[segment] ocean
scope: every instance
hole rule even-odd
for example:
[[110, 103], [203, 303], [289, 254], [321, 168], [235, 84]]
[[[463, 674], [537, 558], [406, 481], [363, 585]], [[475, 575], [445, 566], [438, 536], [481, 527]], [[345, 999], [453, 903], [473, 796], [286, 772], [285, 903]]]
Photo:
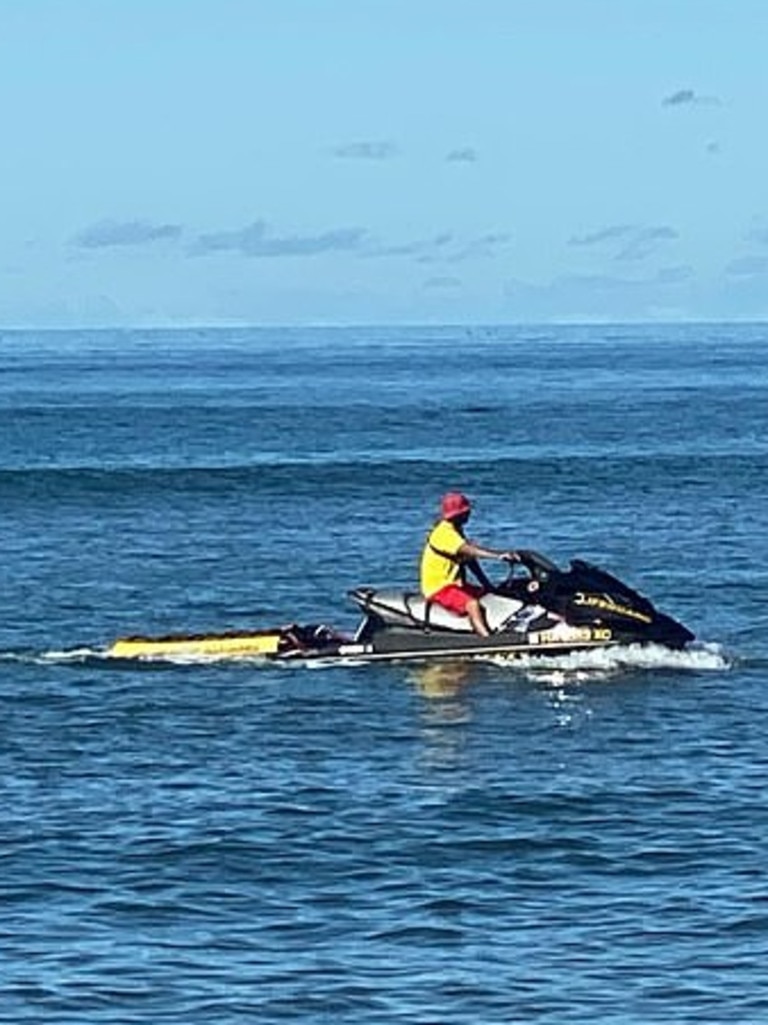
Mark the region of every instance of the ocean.
[[[0, 1022], [54, 1025], [245, 1025], [251, 1023], [462, 1025], [768, 1022], [768, 530], [768, 326], [690, 325], [3, 332], [0, 336]], [[420, 547], [444, 490], [464, 490], [476, 503], [469, 535], [494, 547], [534, 548], [563, 565], [578, 556], [614, 572], [696, 632], [691, 650], [635, 649], [521, 662], [304, 666], [258, 662], [114, 662], [103, 652], [121, 634], [218, 631], [318, 620], [348, 630], [357, 619], [345, 593], [358, 584], [414, 586]]]

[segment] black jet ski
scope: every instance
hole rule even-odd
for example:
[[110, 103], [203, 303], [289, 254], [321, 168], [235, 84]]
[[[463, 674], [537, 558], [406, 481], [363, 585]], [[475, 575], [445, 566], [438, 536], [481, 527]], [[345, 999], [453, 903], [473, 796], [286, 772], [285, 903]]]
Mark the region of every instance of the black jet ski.
[[537, 552], [519, 552], [523, 577], [513, 568], [508, 578], [480, 600], [492, 635], [483, 638], [473, 633], [469, 620], [428, 602], [415, 593], [360, 587], [350, 594], [366, 615], [354, 638], [364, 654], [377, 658], [419, 658], [488, 655], [549, 655], [609, 646], [652, 643], [679, 650], [695, 638], [691, 631], [666, 614], [657, 611], [650, 601], [609, 573], [582, 560], [575, 559], [565, 571]]
[[469, 620], [426, 601], [418, 592], [358, 587], [348, 595], [364, 614], [355, 634], [346, 636], [323, 624], [289, 625], [268, 630], [192, 636], [176, 635], [160, 638], [130, 637], [117, 640], [106, 652], [116, 658], [223, 658], [262, 657], [275, 660], [303, 659], [422, 660], [492, 656], [553, 655], [621, 645], [652, 643], [679, 650], [695, 637], [687, 628], [669, 616], [656, 610], [649, 600], [602, 569], [576, 558], [565, 571], [537, 552], [523, 551], [507, 578], [481, 599], [492, 635], [483, 638], [473, 633]]

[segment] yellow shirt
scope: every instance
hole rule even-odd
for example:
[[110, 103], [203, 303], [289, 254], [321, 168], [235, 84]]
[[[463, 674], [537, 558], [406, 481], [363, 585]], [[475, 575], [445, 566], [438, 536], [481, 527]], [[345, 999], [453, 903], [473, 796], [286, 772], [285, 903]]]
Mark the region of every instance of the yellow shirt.
[[422, 553], [420, 572], [422, 594], [426, 597], [430, 597], [445, 586], [463, 580], [462, 566], [457, 556], [461, 546], [465, 543], [465, 539], [452, 521], [442, 520], [431, 530]]

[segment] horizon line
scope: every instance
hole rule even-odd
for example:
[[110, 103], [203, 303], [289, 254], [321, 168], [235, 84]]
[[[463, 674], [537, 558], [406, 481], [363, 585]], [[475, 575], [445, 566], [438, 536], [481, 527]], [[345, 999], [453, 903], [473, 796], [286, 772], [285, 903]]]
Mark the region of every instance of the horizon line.
[[264, 323], [236, 322], [192, 322], [183, 324], [81, 325], [0, 325], [0, 334], [23, 333], [58, 333], [161, 332], [254, 330], [263, 331], [270, 330], [293, 331], [393, 329], [397, 330], [426, 329], [477, 329], [528, 328], [545, 329], [571, 327], [638, 327], [642, 326], [677, 327], [704, 325], [737, 326], [768, 326], [768, 317], [736, 319], [730, 318], [708, 318], [661, 320], [636, 319], [618, 320], [574, 320], [570, 319], [546, 321], [537, 320], [523, 321], [420, 321], [395, 322], [383, 321], [290, 323], [286, 322]]

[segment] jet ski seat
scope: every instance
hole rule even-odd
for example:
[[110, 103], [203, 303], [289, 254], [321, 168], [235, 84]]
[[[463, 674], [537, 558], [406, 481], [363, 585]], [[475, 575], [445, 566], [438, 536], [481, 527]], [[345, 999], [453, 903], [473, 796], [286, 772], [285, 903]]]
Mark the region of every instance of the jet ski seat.
[[[415, 592], [358, 588], [350, 595], [365, 611], [377, 616], [387, 624], [409, 628], [431, 629], [461, 633], [473, 633], [472, 626], [467, 616], [461, 616], [425, 599], [420, 593]], [[504, 628], [524, 607], [524, 603], [517, 599], [496, 594], [486, 594], [481, 601], [491, 633]]]

